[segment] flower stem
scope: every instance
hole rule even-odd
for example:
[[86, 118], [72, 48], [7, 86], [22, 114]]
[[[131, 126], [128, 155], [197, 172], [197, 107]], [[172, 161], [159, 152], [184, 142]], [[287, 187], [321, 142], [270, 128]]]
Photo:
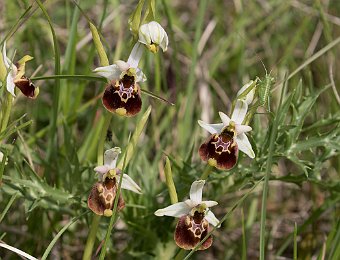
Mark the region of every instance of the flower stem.
[[203, 173], [204, 174], [202, 174], [200, 179], [205, 180], [206, 180], [211, 172], [212, 172], [213, 166], [212, 166], [208, 164], [205, 169]]
[[8, 91], [6, 94], [6, 103], [4, 105], [3, 119], [2, 119], [0, 132], [4, 131], [6, 128], [8, 124], [13, 101], [13, 97]]
[[170, 161], [168, 157], [166, 157], [165, 170], [164, 168], [165, 173], [166, 181], [170, 197], [171, 203], [172, 204], [174, 204], [178, 202], [178, 198], [175, 185], [173, 180], [171, 166]]
[[[91, 259], [92, 252], [95, 240], [96, 240], [96, 236], [100, 220], [100, 216], [98, 215], [94, 215], [92, 221], [90, 230], [88, 238], [86, 243], [84, 252], [83, 256], [83, 260], [86, 260]], [[102, 166], [104, 162], [103, 157], [105, 140], [107, 132], [108, 129], [111, 121], [112, 115], [107, 112], [106, 111], [104, 124], [99, 141], [98, 145], [97, 156], [97, 164]]]
[[90, 230], [87, 241], [86, 243], [84, 252], [82, 260], [90, 260], [91, 258], [93, 247], [94, 243], [96, 239], [96, 236], [100, 220], [100, 216], [94, 214], [92, 221]]

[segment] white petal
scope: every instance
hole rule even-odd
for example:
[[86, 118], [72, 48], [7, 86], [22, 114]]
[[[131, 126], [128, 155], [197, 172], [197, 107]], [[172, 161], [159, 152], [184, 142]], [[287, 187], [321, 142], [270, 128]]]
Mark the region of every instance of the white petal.
[[139, 42], [140, 42], [146, 45], [150, 45], [151, 43], [151, 39], [150, 35], [149, 28], [148, 24], [144, 24], [140, 27], [139, 32]]
[[111, 149], [105, 151], [104, 156], [104, 165], [108, 167], [110, 169], [114, 169], [116, 168], [116, 164], [118, 156], [121, 152], [121, 149], [119, 147], [115, 147]]
[[219, 112], [219, 115], [222, 121], [224, 126], [229, 126], [231, 120], [225, 113], [221, 112]]
[[145, 82], [147, 79], [145, 75], [142, 71], [141, 69], [137, 68], [136, 69], [136, 82]]
[[119, 68], [121, 71], [125, 71], [129, 69], [130, 65], [126, 62], [121, 60], [117, 60], [116, 62], [115, 60], [115, 63]]
[[[252, 103], [254, 96], [255, 91], [255, 87], [253, 87], [253, 89], [243, 98], [241, 99], [245, 100], [248, 105]], [[239, 90], [237, 94], [237, 98], [239, 98], [239, 96], [251, 86], [254, 82], [252, 79], [251, 81], [246, 84]]]
[[164, 30], [164, 35], [163, 39], [160, 44], [159, 44], [162, 49], [162, 50], [164, 53], [167, 49], [169, 42], [168, 36]]
[[[208, 210], [208, 211], [205, 216], [205, 218], [208, 222], [214, 226], [217, 226], [219, 222], [219, 221], [215, 216], [211, 210]], [[218, 227], [220, 227], [219, 225]]]
[[244, 133], [242, 133], [236, 137], [236, 141], [238, 145], [239, 150], [246, 154], [251, 158], [255, 158], [255, 154], [249, 141], [247, 137]]
[[142, 55], [144, 50], [144, 47], [138, 41], [134, 46], [129, 57], [127, 62], [131, 68], [137, 68]]
[[184, 202], [179, 202], [162, 209], [157, 210], [154, 214], [157, 216], [162, 216], [167, 215], [165, 216], [181, 217], [186, 215], [190, 212], [192, 208], [188, 206], [188, 204]]
[[235, 125], [235, 129], [238, 135], [244, 133], [251, 131], [252, 129], [250, 126], [246, 125]]
[[243, 121], [247, 112], [248, 106], [246, 102], [242, 100], [238, 99], [236, 102], [235, 106], [231, 119], [233, 121], [237, 124], [242, 124]]
[[121, 188], [132, 191], [139, 194], [142, 194], [141, 189], [133, 180], [133, 179], [126, 174], [123, 174], [123, 176]]
[[205, 180], [197, 180], [199, 181], [194, 181], [191, 186], [190, 191], [190, 200], [191, 200], [197, 205], [201, 203], [202, 201], [202, 192], [205, 182]]
[[103, 165], [102, 166], [98, 166], [94, 168], [94, 172], [95, 171], [98, 173], [104, 174], [108, 172], [110, 170], [107, 166]]
[[5, 65], [5, 66], [8, 70], [10, 67], [9, 60], [7, 56], [6, 47], [6, 40], [3, 45], [3, 49], [2, 53], [3, 57], [3, 61]]
[[114, 65], [111, 65], [103, 67], [99, 67], [94, 70], [95, 73], [99, 75], [108, 79], [109, 80], [117, 80], [119, 79], [122, 72], [122, 71], [118, 65], [116, 64], [112, 64]]
[[200, 120], [198, 120], [198, 123], [199, 125], [210, 133], [213, 134], [220, 133], [223, 128], [223, 123], [213, 124], [209, 124], [204, 122]]
[[15, 93], [15, 89], [14, 78], [12, 74], [13, 74], [12, 71], [10, 71], [7, 76], [6, 81], [6, 87], [8, 92], [12, 94], [13, 97], [16, 97]]
[[218, 202], [214, 201], [202, 201], [201, 204], [205, 204], [208, 208], [218, 205]]
[[154, 21], [153, 21], [149, 23], [148, 24], [150, 36], [152, 42], [159, 45], [163, 38], [162, 32], [160, 24]]

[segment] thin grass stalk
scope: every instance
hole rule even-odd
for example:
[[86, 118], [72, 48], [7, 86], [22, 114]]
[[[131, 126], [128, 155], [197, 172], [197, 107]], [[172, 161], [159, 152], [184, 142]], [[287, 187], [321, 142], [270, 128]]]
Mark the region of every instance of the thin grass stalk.
[[[51, 161], [50, 160], [53, 155], [55, 160], [57, 156], [57, 152], [58, 141], [56, 132], [57, 128], [58, 113], [59, 105], [60, 80], [61, 79], [55, 78], [55, 84], [53, 88], [53, 100], [52, 113], [50, 129], [50, 134], [47, 155], [47, 161]], [[52, 35], [53, 41], [54, 54], [55, 64], [55, 75], [61, 75], [60, 52], [57, 37], [51, 20], [45, 8], [40, 0], [35, 0], [39, 7], [42, 11], [45, 17], [48, 22]]]
[[[196, 27], [194, 42], [192, 49], [191, 64], [189, 73], [188, 77], [188, 81], [186, 89], [187, 89], [185, 97], [186, 98], [184, 108], [185, 113], [183, 120], [178, 120], [182, 123], [179, 126], [180, 146], [183, 148], [184, 145], [187, 144], [188, 134], [189, 136], [190, 131], [186, 131], [192, 127], [193, 119], [192, 113], [193, 115], [193, 105], [192, 107], [193, 98], [196, 97], [196, 93], [193, 91], [196, 77], [195, 76], [195, 72], [198, 59], [198, 45], [202, 34], [203, 28], [204, 17], [207, 6], [208, 0], [200, 0], [199, 3], [199, 8], [197, 20]], [[182, 149], [183, 152], [186, 149]]]
[[265, 260], [265, 233], [266, 215], [267, 199], [268, 195], [269, 183], [269, 179], [272, 167], [274, 147], [275, 145], [275, 139], [277, 135], [278, 127], [279, 123], [278, 121], [279, 117], [277, 116], [280, 111], [283, 101], [284, 92], [285, 90], [288, 79], [287, 80], [287, 76], [285, 81], [284, 82], [281, 92], [279, 104], [277, 111], [276, 116], [273, 123], [270, 135], [268, 153], [268, 157], [266, 165], [266, 170], [263, 190], [261, 210], [260, 233], [260, 260]]

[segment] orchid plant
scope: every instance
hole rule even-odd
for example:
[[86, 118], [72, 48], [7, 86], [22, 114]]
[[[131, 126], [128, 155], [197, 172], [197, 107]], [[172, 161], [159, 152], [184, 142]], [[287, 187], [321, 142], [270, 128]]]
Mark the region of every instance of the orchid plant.
[[[215, 201], [209, 201], [211, 200], [203, 201], [202, 198], [202, 193], [205, 182], [204, 180], [193, 181], [190, 190], [190, 198], [182, 202], [176, 203], [165, 208], [157, 210], [155, 213], [156, 216], [171, 216], [180, 218], [177, 224], [174, 236], [174, 239], [177, 245], [182, 248], [188, 250], [193, 249], [198, 243], [204, 239], [210, 230], [209, 223], [216, 227], [220, 222], [209, 208], [219, 204]], [[203, 250], [209, 248], [212, 243], [212, 238], [211, 236], [200, 246], [199, 250]]]
[[[221, 111], [219, 113], [222, 123], [213, 124], [209, 124], [200, 120], [197, 123], [211, 134], [209, 138], [200, 146], [199, 151], [200, 158], [204, 161], [208, 161], [208, 164], [217, 168], [225, 170], [233, 168], [237, 162], [239, 150], [246, 154], [251, 158], [255, 158], [255, 154], [249, 141], [245, 133], [249, 132], [253, 129], [247, 125], [243, 125], [243, 122], [247, 113], [248, 106], [252, 101], [254, 94], [251, 90], [245, 98], [236, 100], [235, 106], [231, 118]], [[239, 91], [238, 96], [241, 96], [248, 86], [249, 83]]]
[[146, 77], [142, 71], [138, 66], [144, 50], [143, 45], [145, 44], [150, 51], [154, 53], [158, 51], [158, 46], [161, 46], [162, 50], [165, 51], [168, 45], [168, 37], [165, 31], [158, 23], [153, 21], [140, 27], [139, 34], [139, 41], [135, 44], [127, 61], [118, 60], [113, 64], [108, 66], [95, 68], [94, 72], [103, 77], [107, 78], [109, 82], [105, 90], [102, 100], [104, 107], [109, 111], [122, 116], [134, 116], [141, 110], [142, 102], [140, 94], [140, 86], [136, 83], [146, 81]]
[[7, 72], [6, 81], [6, 87], [8, 92], [14, 97], [16, 97], [15, 91], [15, 87], [19, 88], [24, 95], [29, 98], [36, 98], [39, 93], [39, 88], [35, 87], [31, 80], [25, 76], [25, 63], [33, 59], [33, 57], [26, 55], [18, 61], [17, 65], [13, 64], [13, 63], [7, 56], [6, 46], [6, 42], [4, 42], [2, 52], [2, 61], [5, 67]]
[[[115, 147], [104, 152], [104, 165], [98, 166], [93, 169], [98, 173], [99, 181], [93, 186], [88, 199], [88, 206], [92, 211], [98, 215], [111, 216], [113, 212], [114, 201], [117, 193], [118, 188], [118, 184], [121, 174], [123, 174], [121, 187], [123, 189], [129, 190], [139, 194], [141, 194], [141, 188], [134, 182], [132, 178], [127, 175], [122, 173], [120, 169], [116, 168], [118, 156], [121, 152], [121, 150], [119, 147]], [[122, 196], [120, 195], [118, 203], [118, 210], [124, 209], [125, 204]]]

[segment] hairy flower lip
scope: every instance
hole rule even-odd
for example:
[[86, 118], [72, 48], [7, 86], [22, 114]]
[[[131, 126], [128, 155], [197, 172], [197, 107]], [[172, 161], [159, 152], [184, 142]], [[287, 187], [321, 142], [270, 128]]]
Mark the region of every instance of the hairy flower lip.
[[[187, 250], [191, 250], [201, 241], [205, 238], [208, 233], [209, 233], [210, 229], [208, 221], [204, 220], [200, 223], [195, 223], [191, 216], [182, 216], [179, 220], [176, 226], [174, 237], [176, 244], [181, 248]], [[197, 250], [204, 250], [209, 248], [212, 245], [213, 239], [211, 235]]]
[[137, 83], [128, 81], [124, 81], [124, 78], [133, 78], [126, 75], [122, 80], [112, 81], [108, 84], [105, 90], [102, 98], [102, 102], [105, 108], [112, 113], [115, 113], [124, 116], [130, 117], [135, 115], [140, 112], [142, 105], [141, 93], [139, 85]]
[[[255, 158], [255, 154], [249, 141], [245, 133], [251, 131], [252, 129], [251, 127], [246, 125], [242, 125], [248, 109], [248, 105], [245, 100], [237, 99], [234, 110], [230, 119], [224, 112], [219, 112], [222, 123], [214, 124], [209, 124], [199, 120], [198, 123], [200, 126], [212, 134], [206, 142], [201, 145], [199, 149], [199, 153], [203, 161], [209, 161], [210, 158], [215, 160], [214, 166], [221, 169], [230, 169], [236, 164], [238, 156], [238, 150], [239, 150], [246, 154], [251, 158]], [[217, 158], [210, 155], [214, 153], [208, 151], [212, 149], [209, 144], [213, 135], [221, 135], [229, 132], [232, 132], [234, 136], [233, 138], [237, 146], [237, 150], [235, 151], [235, 155], [232, 161], [236, 159], [235, 163], [231, 166], [227, 166], [228, 162], [225, 162], [225, 166], [222, 165], [222, 162], [218, 162]], [[216, 149], [215, 153], [217, 153]]]
[[[206, 142], [201, 145], [199, 149], [199, 154], [202, 160], [208, 162], [212, 166], [222, 170], [228, 170], [232, 168], [236, 165], [238, 157], [238, 147], [236, 143], [233, 138], [229, 139], [233, 142], [228, 144], [226, 143], [219, 145], [220, 142], [224, 142], [220, 140], [220, 137], [224, 135], [223, 133], [219, 135], [216, 134], [209, 137]], [[217, 141], [215, 135], [219, 138]]]

